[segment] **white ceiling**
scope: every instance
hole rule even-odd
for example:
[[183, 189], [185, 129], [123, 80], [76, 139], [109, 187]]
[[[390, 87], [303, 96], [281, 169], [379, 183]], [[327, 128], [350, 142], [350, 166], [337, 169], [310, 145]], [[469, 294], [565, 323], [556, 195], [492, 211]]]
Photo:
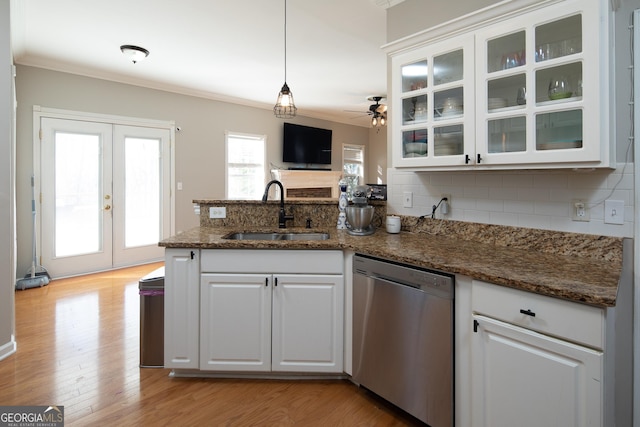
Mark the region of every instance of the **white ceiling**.
[[[284, 82], [284, 0], [12, 0], [12, 39], [15, 63], [27, 65], [271, 109]], [[300, 115], [364, 126], [371, 125], [366, 115], [344, 110], [368, 111], [368, 96], [386, 94], [386, 56], [380, 48], [386, 41], [386, 8], [395, 0], [288, 0], [287, 5], [287, 79]], [[151, 51], [146, 60], [133, 64], [118, 49], [123, 44], [138, 45]]]

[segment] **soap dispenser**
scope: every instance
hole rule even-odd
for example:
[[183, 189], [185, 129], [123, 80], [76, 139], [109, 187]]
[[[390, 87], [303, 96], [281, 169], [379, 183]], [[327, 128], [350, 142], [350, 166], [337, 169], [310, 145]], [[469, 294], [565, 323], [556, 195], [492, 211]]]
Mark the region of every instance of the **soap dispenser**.
[[337, 223], [337, 229], [346, 229], [346, 213], [345, 211], [348, 204], [347, 192], [348, 182], [343, 177], [339, 182], [340, 195], [338, 202], [339, 213]]

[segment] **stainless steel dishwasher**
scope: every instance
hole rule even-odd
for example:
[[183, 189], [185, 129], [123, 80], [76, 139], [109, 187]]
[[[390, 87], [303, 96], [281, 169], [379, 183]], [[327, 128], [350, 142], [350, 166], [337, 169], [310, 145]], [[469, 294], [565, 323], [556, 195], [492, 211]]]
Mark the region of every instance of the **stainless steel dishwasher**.
[[453, 304], [454, 292], [454, 276], [363, 255], [355, 254], [353, 264], [353, 381], [392, 403], [432, 427], [454, 426], [454, 372], [453, 368], [454, 318]]

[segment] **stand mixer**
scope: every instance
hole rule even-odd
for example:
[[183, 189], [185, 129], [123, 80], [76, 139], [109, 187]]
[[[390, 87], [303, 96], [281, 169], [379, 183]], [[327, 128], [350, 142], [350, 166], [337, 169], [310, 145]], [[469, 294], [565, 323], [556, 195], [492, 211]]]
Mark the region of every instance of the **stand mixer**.
[[369, 191], [369, 187], [364, 185], [360, 186], [357, 186], [352, 193], [352, 204], [347, 206], [345, 210], [347, 219], [347, 234], [364, 236], [372, 234], [376, 231], [374, 227], [371, 223], [374, 215], [374, 207], [369, 205], [368, 206]]

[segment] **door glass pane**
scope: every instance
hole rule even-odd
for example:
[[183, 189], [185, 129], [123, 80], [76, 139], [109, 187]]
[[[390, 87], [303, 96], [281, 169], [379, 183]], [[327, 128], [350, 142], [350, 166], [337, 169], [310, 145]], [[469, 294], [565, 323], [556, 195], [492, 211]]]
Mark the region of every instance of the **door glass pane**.
[[449, 126], [434, 128], [434, 155], [437, 156], [458, 155], [463, 154], [463, 144], [464, 140], [463, 135], [463, 125], [455, 125], [453, 126]]
[[423, 89], [427, 87], [428, 66], [427, 60], [422, 61], [406, 65], [402, 67], [402, 91], [406, 92]]
[[449, 53], [434, 57], [433, 64], [434, 68], [433, 72], [434, 76], [434, 85], [438, 85], [456, 81], [462, 80], [463, 76], [463, 50], [461, 49]]
[[518, 67], [526, 64], [525, 35], [524, 30], [488, 41], [487, 46], [487, 71], [492, 72]]
[[582, 148], [582, 109], [573, 110], [540, 114], [536, 115], [536, 150], [550, 150], [578, 148]]
[[403, 124], [407, 124], [423, 122], [427, 121], [427, 95], [420, 95], [418, 96], [406, 98], [402, 100]]
[[99, 135], [56, 132], [54, 141], [55, 149], [55, 216], [54, 257], [64, 257], [98, 252], [102, 250], [101, 232], [102, 226], [101, 163], [100, 159], [101, 143]]
[[536, 62], [557, 58], [582, 52], [582, 23], [581, 16], [579, 14], [536, 27], [535, 34], [535, 56]]
[[125, 161], [125, 202], [124, 211], [125, 247], [129, 248], [156, 244], [160, 239], [160, 214], [161, 210], [160, 199], [161, 190], [160, 185], [160, 140], [126, 137], [124, 141]]
[[573, 62], [560, 66], [542, 69], [536, 71], [536, 103], [550, 102], [559, 103], [569, 101], [576, 100], [583, 95], [582, 78], [582, 62]]
[[403, 151], [403, 158], [422, 157], [427, 156], [427, 129], [416, 129], [418, 130], [402, 131]]
[[526, 150], [526, 121], [525, 117], [514, 117], [495, 120], [488, 121], [488, 145], [489, 153], [521, 152]]
[[494, 112], [499, 111], [503, 108], [526, 104], [526, 74], [518, 74], [507, 77], [489, 80], [488, 85], [488, 99], [487, 108], [489, 112]]
[[447, 119], [462, 116], [464, 108], [463, 101], [463, 87], [457, 87], [447, 90], [434, 92], [434, 105], [433, 112], [435, 120], [442, 119]]

